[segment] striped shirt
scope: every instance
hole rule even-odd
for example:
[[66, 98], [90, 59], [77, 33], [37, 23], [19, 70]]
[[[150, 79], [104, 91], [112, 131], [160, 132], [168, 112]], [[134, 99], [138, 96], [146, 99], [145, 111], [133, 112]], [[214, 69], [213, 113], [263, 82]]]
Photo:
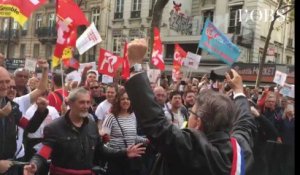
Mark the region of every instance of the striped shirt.
[[124, 142], [124, 138], [126, 141], [128, 146], [132, 145], [138, 142], [142, 142], [146, 140], [141, 137], [137, 136], [137, 129], [136, 118], [134, 114], [135, 113], [132, 113], [128, 116], [118, 116], [118, 120], [121, 126], [124, 133], [124, 137], [116, 119], [113, 114], [110, 113], [106, 115], [104, 122], [102, 126], [102, 133], [110, 135], [110, 140], [108, 146], [113, 147], [111, 148], [119, 149], [126, 148], [126, 146]]

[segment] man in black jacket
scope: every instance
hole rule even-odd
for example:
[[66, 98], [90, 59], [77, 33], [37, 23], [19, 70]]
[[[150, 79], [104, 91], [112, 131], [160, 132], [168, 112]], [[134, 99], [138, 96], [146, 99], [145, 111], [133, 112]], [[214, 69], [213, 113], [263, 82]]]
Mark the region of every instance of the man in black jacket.
[[143, 144], [138, 144], [133, 146], [129, 146], [127, 149], [121, 150], [115, 150], [104, 146], [102, 141], [98, 133], [97, 125], [89, 116], [88, 110], [91, 104], [89, 91], [83, 88], [79, 88], [71, 91], [68, 97], [68, 105], [70, 106], [70, 110], [62, 117], [55, 120], [44, 128], [44, 134], [43, 145], [36, 155], [30, 160], [31, 164], [24, 167], [24, 174], [29, 175], [33, 174], [43, 168], [47, 159], [51, 157], [50, 174], [86, 175], [91, 175], [92, 173], [91, 169], [95, 163], [97, 164], [102, 155], [106, 158], [116, 158], [128, 156], [130, 158], [142, 156], [140, 155], [144, 153], [145, 148], [140, 146]]
[[[159, 175], [166, 174], [178, 175], [187, 174], [191, 175], [196, 174], [215, 175], [242, 174], [249, 172], [253, 163], [253, 156], [252, 152], [253, 142], [253, 133], [256, 129], [253, 116], [251, 114], [248, 102], [243, 92], [243, 86], [241, 77], [232, 69], [233, 76], [226, 75], [227, 80], [234, 92], [234, 102], [228, 97], [220, 93], [209, 90], [204, 91], [198, 95], [196, 102], [190, 113], [188, 124], [190, 129], [180, 129], [169, 123], [164, 115], [162, 108], [156, 102], [146, 74], [139, 72], [133, 72], [126, 84], [126, 90], [129, 96], [138, 121], [143, 131], [150, 139], [150, 143], [154, 145], [161, 154], [161, 158], [156, 163], [151, 174]], [[128, 44], [128, 55], [130, 67], [136, 64], [141, 64], [147, 49], [146, 41], [142, 39], [137, 39]]]
[[44, 104], [38, 104], [38, 109], [35, 113], [32, 119], [29, 121], [24, 117], [22, 117], [22, 114], [19, 109], [19, 105], [10, 100], [7, 96], [7, 92], [10, 87], [10, 82], [11, 80], [9, 74], [5, 68], [0, 67], [0, 134], [0, 173], [4, 173], [12, 175], [17, 173], [17, 168], [12, 168], [13, 164], [12, 159], [15, 159], [16, 145], [16, 137], [17, 133], [16, 127], [19, 126], [30, 131], [35, 132], [38, 128], [41, 123], [45, 118], [48, 114], [48, 110], [46, 108]]

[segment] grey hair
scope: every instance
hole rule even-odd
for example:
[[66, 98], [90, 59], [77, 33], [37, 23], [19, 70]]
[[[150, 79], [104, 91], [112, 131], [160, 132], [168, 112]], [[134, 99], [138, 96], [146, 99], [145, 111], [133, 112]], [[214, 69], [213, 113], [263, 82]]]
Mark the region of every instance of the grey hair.
[[29, 70], [28, 72], [25, 68], [18, 68], [14, 71], [14, 75], [15, 77], [17, 73], [25, 71], [23, 72], [25, 72], [29, 74]]
[[197, 112], [196, 112], [199, 117], [201, 117], [203, 128], [204, 133], [208, 134], [217, 131], [230, 131], [233, 125], [233, 123], [237, 117], [238, 111], [237, 113], [236, 107], [233, 101], [227, 96], [223, 94], [209, 89], [204, 89], [206, 90], [201, 91], [198, 96], [196, 101], [197, 107]]
[[82, 87], [78, 88], [76, 88], [72, 90], [71, 91], [68, 96], [68, 100], [69, 102], [73, 102], [77, 100], [78, 94], [89, 94], [89, 91]]

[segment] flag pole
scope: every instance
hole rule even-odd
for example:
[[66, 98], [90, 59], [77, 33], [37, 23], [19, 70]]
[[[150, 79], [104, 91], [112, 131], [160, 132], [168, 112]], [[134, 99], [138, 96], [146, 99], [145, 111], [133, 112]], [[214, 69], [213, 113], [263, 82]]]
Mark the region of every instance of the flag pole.
[[62, 57], [60, 60], [60, 70], [61, 74], [62, 86], [62, 97], [63, 101], [62, 99], [63, 105], [65, 101], [64, 94], [65, 87], [63, 75], [63, 69], [62, 64], [63, 66], [62, 61]]

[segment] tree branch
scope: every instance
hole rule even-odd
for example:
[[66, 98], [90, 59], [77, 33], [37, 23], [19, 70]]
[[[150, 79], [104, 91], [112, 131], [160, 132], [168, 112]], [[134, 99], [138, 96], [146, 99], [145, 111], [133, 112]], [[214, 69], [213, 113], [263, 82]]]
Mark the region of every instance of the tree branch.
[[291, 8], [282, 14], [283, 15], [285, 15], [291, 11], [294, 10], [294, 7]]

